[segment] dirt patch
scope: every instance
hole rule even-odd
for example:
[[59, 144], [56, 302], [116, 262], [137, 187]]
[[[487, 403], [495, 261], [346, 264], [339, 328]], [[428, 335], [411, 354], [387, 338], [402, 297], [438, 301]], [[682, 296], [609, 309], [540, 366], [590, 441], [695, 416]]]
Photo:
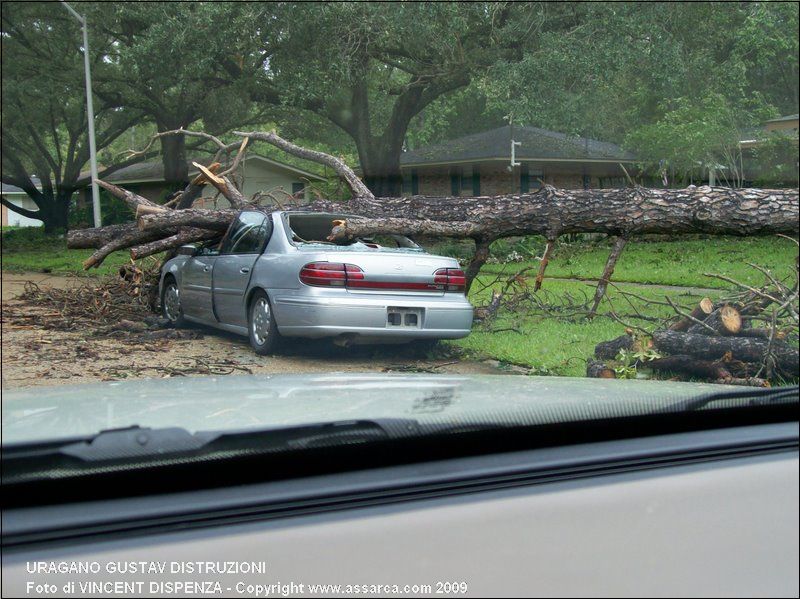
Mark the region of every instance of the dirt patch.
[[376, 372], [501, 373], [497, 367], [488, 363], [463, 360], [448, 346], [426, 349], [414, 345], [337, 347], [328, 341], [287, 341], [276, 356], [262, 357], [252, 352], [245, 338], [203, 327], [178, 330], [164, 327], [164, 322], [155, 315], [148, 313], [135, 296], [126, 297], [126, 291], [118, 291], [112, 282], [52, 276], [26, 289], [26, 280], [17, 275], [7, 278], [3, 273], [2, 384], [5, 388], [41, 385], [71, 384], [146, 377], [156, 377], [243, 374]]
[[2, 271], [2, 301], [9, 300], [23, 293], [26, 283], [31, 282], [38, 285], [61, 289], [77, 287], [86, 284], [87, 277], [56, 275], [40, 273], [13, 273]]

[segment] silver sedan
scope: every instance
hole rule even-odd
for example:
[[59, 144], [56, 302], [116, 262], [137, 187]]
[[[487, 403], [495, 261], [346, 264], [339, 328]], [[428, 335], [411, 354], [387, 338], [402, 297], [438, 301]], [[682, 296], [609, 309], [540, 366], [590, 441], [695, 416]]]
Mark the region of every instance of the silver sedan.
[[247, 210], [240, 212], [220, 242], [180, 248], [178, 256], [168, 261], [162, 270], [160, 290], [164, 316], [177, 326], [190, 322], [209, 325], [249, 337], [253, 349], [260, 354], [271, 353], [281, 336], [316, 338], [330, 337], [340, 344], [365, 343], [391, 343], [466, 337], [470, 332], [474, 310], [465, 296], [465, 275], [454, 258], [430, 255], [406, 237], [390, 235], [358, 239], [344, 246], [325, 241], [334, 220], [347, 218], [343, 215], [287, 211], [267, 212]]

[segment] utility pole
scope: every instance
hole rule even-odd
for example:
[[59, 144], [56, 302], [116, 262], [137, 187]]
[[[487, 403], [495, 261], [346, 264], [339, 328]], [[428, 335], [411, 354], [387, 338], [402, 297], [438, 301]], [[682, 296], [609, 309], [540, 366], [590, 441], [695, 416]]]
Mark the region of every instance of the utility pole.
[[99, 188], [96, 182], [98, 177], [96, 151], [94, 122], [93, 99], [91, 80], [87, 19], [78, 13], [64, 0], [60, 0], [62, 5], [82, 24], [86, 92], [87, 102], [87, 110], [88, 130], [90, 153], [90, 166], [92, 182], [91, 182], [93, 205], [94, 227], [102, 227], [100, 200], [99, 195]]

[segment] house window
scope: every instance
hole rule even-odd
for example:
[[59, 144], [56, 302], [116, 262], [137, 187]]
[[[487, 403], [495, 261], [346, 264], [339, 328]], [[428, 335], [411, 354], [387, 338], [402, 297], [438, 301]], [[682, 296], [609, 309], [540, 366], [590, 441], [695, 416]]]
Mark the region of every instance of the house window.
[[469, 193], [474, 196], [480, 195], [480, 174], [478, 166], [465, 169], [458, 167], [452, 168], [450, 172], [451, 182], [451, 189], [452, 195], [460, 195], [464, 192]]
[[544, 178], [543, 171], [536, 169], [530, 169], [529, 164], [523, 163], [520, 168], [520, 193], [527, 193], [531, 191], [531, 189], [537, 189], [541, 188], [541, 182]]
[[409, 174], [407, 171], [402, 178], [402, 188], [403, 194], [412, 195], [419, 195], [419, 181], [417, 169], [412, 169]]
[[292, 185], [292, 195], [296, 195], [300, 193], [304, 190], [305, 187], [303, 183], [299, 182], [293, 182]]
[[461, 170], [460, 191], [463, 192], [471, 189], [472, 185], [472, 174], [471, 169], [467, 168]]
[[599, 181], [600, 188], [605, 189], [621, 189], [626, 187], [627, 185], [626, 179], [623, 177], [608, 177], [604, 178], [600, 178]]
[[460, 195], [461, 181], [462, 176], [461, 169], [456, 167], [456, 168], [451, 169], [450, 173], [451, 187], [451, 195], [456, 196]]

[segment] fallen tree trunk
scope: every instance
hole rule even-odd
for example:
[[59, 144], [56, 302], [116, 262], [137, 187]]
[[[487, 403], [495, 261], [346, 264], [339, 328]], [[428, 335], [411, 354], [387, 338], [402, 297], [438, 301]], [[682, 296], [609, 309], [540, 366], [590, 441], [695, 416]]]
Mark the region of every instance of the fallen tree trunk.
[[689, 355], [675, 355], [657, 359], [644, 363], [643, 366], [652, 370], [709, 379], [717, 383], [764, 387], [769, 386], [765, 379], [753, 377], [736, 377], [727, 369], [724, 362], [701, 360]]
[[[488, 258], [490, 244], [497, 238], [540, 234], [553, 241], [560, 235], [575, 233], [603, 233], [623, 239], [650, 233], [672, 234], [701, 233], [720, 235], [760, 235], [798, 232], [798, 191], [693, 187], [681, 190], [633, 188], [625, 189], [578, 190], [557, 189], [547, 185], [532, 193], [485, 197], [436, 197], [376, 198], [341, 159], [294, 145], [273, 133], [259, 132], [234, 132], [243, 138], [233, 166], [218, 175], [198, 164], [203, 176], [196, 184], [210, 183], [237, 209], [249, 202], [225, 176], [238, 165], [248, 141], [266, 141], [294, 155], [321, 163], [334, 169], [350, 188], [353, 196], [346, 205], [320, 200], [310, 204], [309, 209], [358, 215], [332, 228], [329, 239], [338, 243], [347, 243], [354, 238], [383, 233], [471, 238], [477, 243], [475, 255], [467, 270], [468, 285]], [[198, 190], [189, 185], [177, 202], [182, 210], [164, 209], [131, 192], [104, 182], [99, 183], [142, 215], [137, 219], [140, 232], [138, 236], [128, 229], [90, 234], [69, 233], [67, 247], [84, 247], [93, 242], [106, 241], [86, 268], [99, 264], [110, 251], [138, 246], [162, 239], [164, 249], [180, 243], [179, 228], [184, 227], [220, 231], [226, 228], [235, 214], [235, 210], [203, 211], [189, 208]], [[161, 134], [184, 134], [210, 138], [220, 148], [215, 159], [232, 147], [207, 134], [180, 130]]]
[[[353, 199], [346, 208], [364, 217], [347, 219], [344, 225], [332, 229], [331, 241], [382, 233], [496, 239], [502, 237], [530, 235], [543, 235], [549, 238], [571, 233], [602, 233], [625, 237], [652, 233], [669, 234], [702, 233], [721, 235], [762, 235], [776, 233], [797, 233], [799, 215], [797, 190], [770, 190], [693, 187], [681, 190], [659, 189], [567, 190], [544, 186], [535, 193], [488, 197], [435, 197], [415, 196], [404, 198]], [[322, 201], [316, 207], [330, 210], [333, 204]]]
[[653, 332], [653, 344], [660, 352], [671, 355], [687, 355], [706, 360], [719, 360], [728, 355], [733, 359], [749, 362], [759, 363], [769, 353], [773, 353], [777, 365], [781, 370], [789, 375], [796, 377], [800, 374], [800, 355], [797, 348], [780, 341], [773, 341], [752, 337], [718, 337], [665, 330]]

